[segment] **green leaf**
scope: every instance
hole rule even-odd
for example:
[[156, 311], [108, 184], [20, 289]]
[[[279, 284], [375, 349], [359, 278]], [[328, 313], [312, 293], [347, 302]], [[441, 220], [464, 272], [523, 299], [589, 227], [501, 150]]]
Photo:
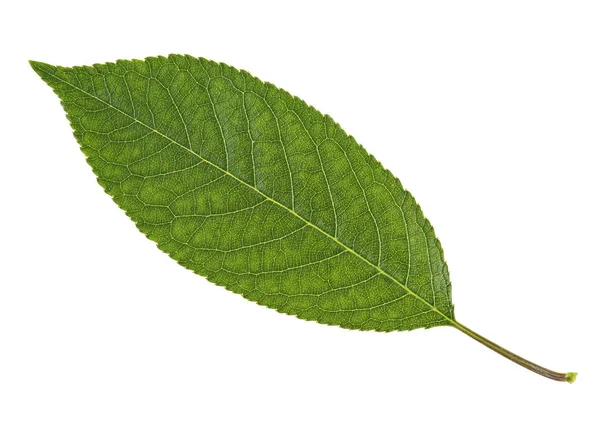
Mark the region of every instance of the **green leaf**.
[[352, 329], [383, 331], [396, 331], [452, 325], [493, 349], [495, 345], [459, 324], [454, 317], [449, 276], [439, 241], [416, 201], [385, 168], [334, 121], [283, 90], [230, 66], [188, 56], [174, 55], [67, 69], [31, 61], [33, 69], [51, 86], [61, 100], [81, 148], [103, 188], [151, 240], [183, 266], [259, 304], [305, 319]]

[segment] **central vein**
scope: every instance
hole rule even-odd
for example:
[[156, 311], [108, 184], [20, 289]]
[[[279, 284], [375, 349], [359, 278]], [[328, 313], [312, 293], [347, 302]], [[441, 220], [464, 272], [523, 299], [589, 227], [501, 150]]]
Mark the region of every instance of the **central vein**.
[[[453, 325], [457, 325], [456, 321], [437, 309], [437, 307], [429, 302], [377, 265], [373, 263], [351, 248], [346, 245], [336, 237], [330, 234], [278, 201], [270, 197], [252, 185], [239, 178], [227, 170], [212, 162], [203, 157], [191, 149], [191, 145], [188, 147], [174, 140], [158, 130], [148, 125], [134, 116], [127, 113], [110, 103], [59, 77], [54, 74], [50, 74], [54, 77], [64, 83], [104, 104], [146, 128], [152, 132], [166, 139], [171, 143], [176, 145], [186, 150], [204, 162], [222, 172], [228, 176], [262, 196], [267, 200], [282, 208], [309, 226], [315, 229], [361, 260], [398, 285], [408, 293], [428, 306], [435, 312]], [[216, 119], [217, 124], [221, 127], [217, 117]]]

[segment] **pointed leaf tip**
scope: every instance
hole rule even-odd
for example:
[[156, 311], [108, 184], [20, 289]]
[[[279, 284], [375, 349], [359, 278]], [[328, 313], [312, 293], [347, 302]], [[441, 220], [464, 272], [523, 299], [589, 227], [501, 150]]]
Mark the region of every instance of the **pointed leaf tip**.
[[41, 77], [43, 78], [45, 73], [46, 73], [54, 68], [53, 65], [52, 65], [42, 62], [31, 60], [29, 60], [29, 63], [34, 71]]
[[40, 66], [45, 65], [47, 65], [43, 63], [38, 61], [32, 60], [30, 60], [28, 61], [31, 66], [34, 70], [39, 69]]

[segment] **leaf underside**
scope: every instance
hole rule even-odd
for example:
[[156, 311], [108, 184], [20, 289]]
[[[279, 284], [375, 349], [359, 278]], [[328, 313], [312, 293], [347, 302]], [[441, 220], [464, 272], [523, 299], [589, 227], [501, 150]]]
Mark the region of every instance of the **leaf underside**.
[[34, 70], [58, 94], [81, 148], [103, 188], [147, 236], [178, 263], [213, 282], [262, 305], [305, 319], [352, 329], [384, 331], [407, 330], [454, 324], [449, 276], [439, 241], [415, 200], [390, 173], [334, 121], [283, 90], [225, 64], [187, 56], [175, 55], [83, 67], [65, 68], [31, 61]]

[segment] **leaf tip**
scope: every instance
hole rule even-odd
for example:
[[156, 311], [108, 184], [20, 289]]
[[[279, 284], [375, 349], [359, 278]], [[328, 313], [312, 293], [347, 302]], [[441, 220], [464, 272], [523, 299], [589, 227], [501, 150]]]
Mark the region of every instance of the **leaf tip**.
[[578, 374], [577, 372], [567, 372], [565, 375], [565, 380], [569, 383], [571, 384], [574, 383]]
[[45, 63], [37, 61], [31, 60], [29, 60], [29, 63], [33, 70], [39, 75], [43, 78], [45, 73], [54, 68], [52, 65]]
[[38, 61], [32, 60], [30, 60], [28, 61], [32, 68], [35, 70], [39, 67], [37, 66], [43, 65], [43, 63]]

